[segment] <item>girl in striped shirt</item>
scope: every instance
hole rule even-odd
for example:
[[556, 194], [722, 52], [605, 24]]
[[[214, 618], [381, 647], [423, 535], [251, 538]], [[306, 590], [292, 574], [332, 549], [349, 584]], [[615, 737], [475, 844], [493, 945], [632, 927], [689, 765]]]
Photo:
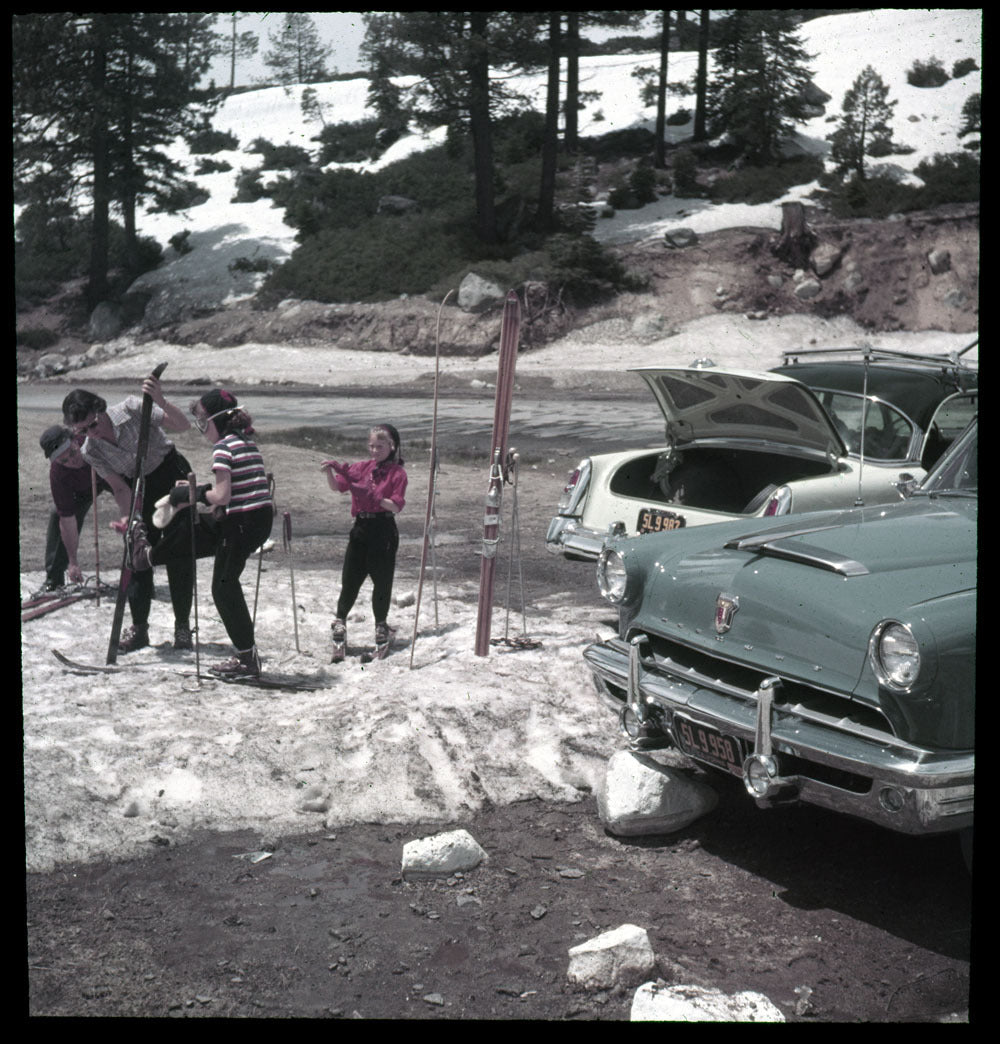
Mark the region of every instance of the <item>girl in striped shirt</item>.
[[225, 516], [221, 524], [221, 538], [215, 557], [212, 586], [213, 600], [236, 652], [235, 657], [210, 668], [211, 673], [223, 678], [259, 678], [260, 661], [255, 642], [254, 625], [240, 582], [240, 577], [248, 559], [269, 537], [273, 520], [273, 500], [260, 451], [252, 439], [253, 430], [251, 417], [239, 406], [235, 396], [223, 389], [214, 389], [201, 397], [192, 408], [197, 426], [213, 446], [213, 484], [198, 487], [198, 499], [207, 504], [224, 508]]

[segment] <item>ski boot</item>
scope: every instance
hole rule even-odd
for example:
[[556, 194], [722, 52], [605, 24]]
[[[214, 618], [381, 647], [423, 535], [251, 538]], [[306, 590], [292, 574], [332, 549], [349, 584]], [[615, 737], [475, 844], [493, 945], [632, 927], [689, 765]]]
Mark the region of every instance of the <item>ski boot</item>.
[[396, 631], [383, 622], [376, 625], [375, 642], [374, 648], [365, 652], [361, 658], [363, 663], [368, 663], [386, 658], [390, 651], [392, 642]]
[[260, 679], [261, 671], [261, 662], [255, 647], [209, 668], [209, 672], [214, 676], [224, 681], [255, 681]]
[[331, 663], [338, 663], [343, 662], [346, 654], [346, 625], [344, 621], [338, 618], [331, 624], [332, 638], [332, 642]]

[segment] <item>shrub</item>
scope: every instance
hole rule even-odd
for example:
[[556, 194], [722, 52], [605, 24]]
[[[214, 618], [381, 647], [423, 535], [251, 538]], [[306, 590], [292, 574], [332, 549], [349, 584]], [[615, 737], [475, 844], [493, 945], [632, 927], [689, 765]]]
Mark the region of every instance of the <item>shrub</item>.
[[819, 179], [823, 172], [823, 162], [818, 156], [800, 156], [772, 166], [756, 167], [747, 166], [717, 180], [710, 189], [710, 197], [714, 202], [723, 203], [743, 202], [754, 204], [769, 202], [783, 196], [791, 186], [803, 184]]
[[210, 197], [208, 192], [192, 181], [184, 181], [165, 190], [154, 192], [152, 204], [149, 208], [151, 213], [162, 212], [173, 214], [205, 203]]
[[240, 272], [265, 273], [274, 269], [274, 263], [266, 258], [253, 258], [241, 256], [235, 259], [227, 266], [229, 271], [234, 274]]
[[318, 164], [359, 162], [375, 158], [388, 146], [389, 142], [379, 138], [379, 123], [374, 119], [326, 125], [315, 138], [320, 144]]
[[231, 133], [207, 128], [193, 134], [188, 140], [188, 145], [191, 153], [197, 155], [217, 153], [221, 151], [233, 151], [239, 147], [239, 139]]
[[674, 195], [680, 198], [694, 198], [702, 195], [703, 193], [697, 179], [697, 160], [693, 152], [689, 149], [680, 149], [674, 155], [671, 163]]
[[192, 248], [189, 242], [190, 233], [190, 229], [186, 229], [170, 237], [169, 243], [178, 255], [182, 255], [192, 252]]
[[967, 152], [957, 152], [945, 155], [937, 154], [930, 160], [924, 160], [916, 166], [915, 172], [925, 185], [917, 191], [920, 208], [928, 208], [945, 203], [960, 202], [972, 202], [980, 200], [981, 182], [981, 167], [978, 159]]
[[60, 341], [60, 335], [55, 331], [48, 328], [33, 327], [16, 330], [16, 341], [17, 347], [22, 347], [32, 350], [41, 350], [52, 346]]
[[668, 116], [665, 121], [668, 126], [676, 126], [685, 125], [693, 119], [693, 115], [690, 109], [684, 108], [680, 108], [675, 112]]
[[639, 289], [640, 285], [637, 279], [628, 272], [621, 261], [590, 236], [573, 236], [558, 233], [546, 242], [550, 259], [545, 277], [548, 282], [561, 288], [564, 298], [577, 305], [590, 304], [607, 297], [619, 289]]
[[261, 171], [257, 169], [243, 169], [236, 177], [236, 194], [231, 202], [238, 203], [249, 203], [254, 202], [268, 195], [261, 181]]
[[972, 58], [957, 60], [953, 65], [952, 71], [951, 75], [953, 79], [959, 79], [965, 76], [969, 73], [979, 69], [977, 62]]
[[226, 161], [220, 161], [208, 159], [202, 159], [198, 164], [195, 170], [195, 175], [202, 175], [214, 173], [224, 173], [232, 170], [231, 164]]
[[927, 88], [940, 87], [950, 79], [939, 59], [932, 57], [925, 61], [916, 60], [912, 68], [907, 71], [907, 82], [915, 87]]

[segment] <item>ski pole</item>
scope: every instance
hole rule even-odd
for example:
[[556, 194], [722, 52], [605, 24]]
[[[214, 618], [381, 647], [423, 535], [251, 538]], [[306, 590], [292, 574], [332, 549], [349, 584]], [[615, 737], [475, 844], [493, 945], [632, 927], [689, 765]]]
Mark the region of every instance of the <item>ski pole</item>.
[[197, 507], [196, 497], [197, 495], [195, 473], [188, 473], [189, 493], [189, 522], [191, 546], [193, 585], [194, 631], [194, 644], [196, 663], [196, 676], [199, 687], [201, 682], [200, 667], [200, 653], [197, 581], [197, 543], [196, 539]]
[[95, 573], [96, 605], [100, 607], [100, 559], [99, 526], [97, 500], [97, 471], [91, 466], [91, 485], [93, 512], [95, 558]]
[[292, 560], [292, 535], [291, 516], [289, 511], [284, 511], [283, 516], [283, 536], [284, 548], [288, 554], [290, 575], [292, 602], [292, 611], [296, 651], [300, 653], [297, 619], [297, 612], [294, 577], [294, 570]]
[[[255, 589], [254, 602], [252, 617], [252, 622], [255, 628], [260, 582], [264, 550], [264, 545], [262, 541], [258, 554], [258, 566]], [[273, 503], [274, 497], [275, 483], [273, 473], [268, 472], [266, 476], [269, 490], [269, 494]]]

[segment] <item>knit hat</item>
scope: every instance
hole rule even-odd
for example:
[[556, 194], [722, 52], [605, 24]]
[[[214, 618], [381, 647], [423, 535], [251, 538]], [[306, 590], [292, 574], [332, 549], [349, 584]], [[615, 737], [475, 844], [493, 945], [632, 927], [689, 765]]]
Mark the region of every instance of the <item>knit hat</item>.
[[41, 436], [39, 442], [46, 459], [57, 459], [72, 445], [72, 434], [69, 429], [61, 425], [50, 426]]

